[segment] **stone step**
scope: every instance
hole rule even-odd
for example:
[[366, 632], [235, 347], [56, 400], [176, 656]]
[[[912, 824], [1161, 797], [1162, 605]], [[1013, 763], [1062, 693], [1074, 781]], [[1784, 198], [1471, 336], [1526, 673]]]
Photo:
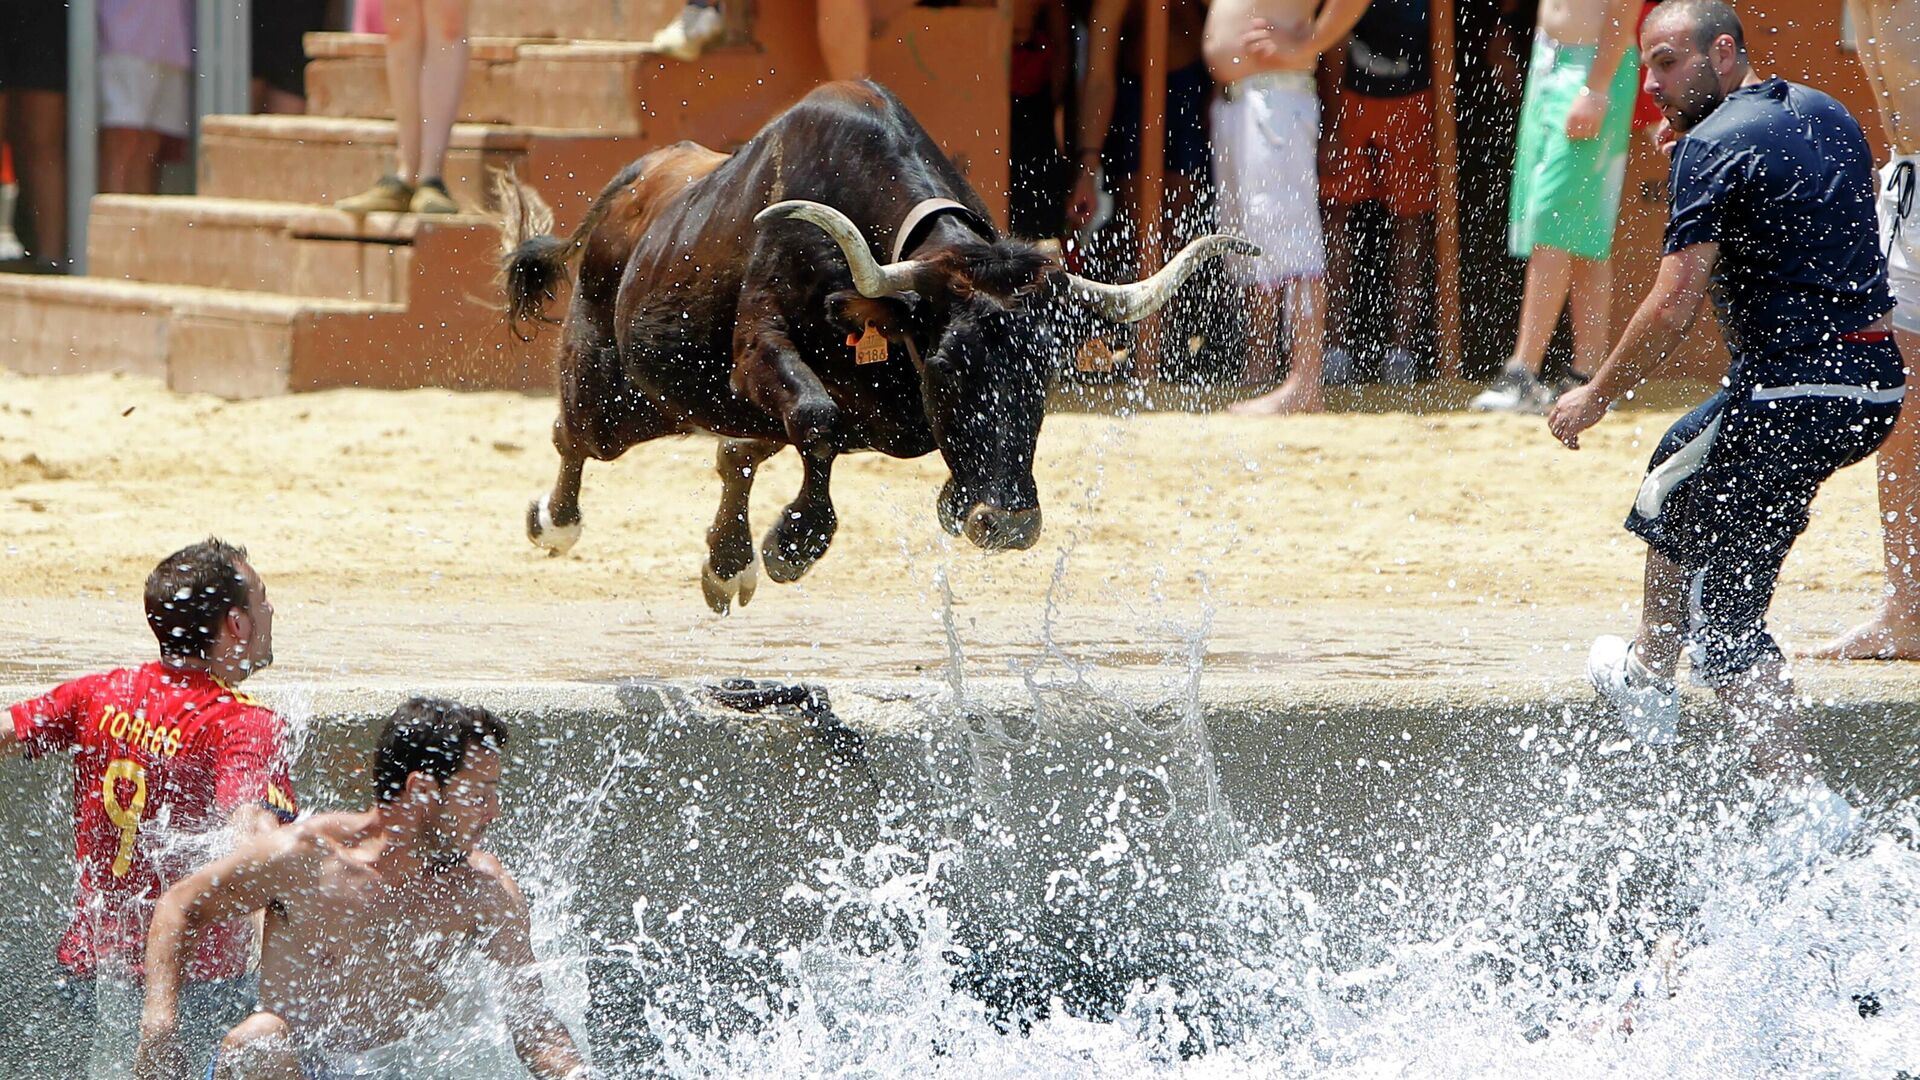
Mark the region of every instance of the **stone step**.
[[188, 286], [35, 275], [0, 275], [0, 340], [8, 346], [8, 366], [29, 375], [111, 371], [163, 377], [177, 390], [201, 390], [235, 397], [284, 392], [300, 339], [323, 314], [364, 320], [401, 312], [400, 306]]
[[416, 233], [435, 229], [481, 229], [492, 236], [495, 222], [480, 216], [351, 215], [327, 208], [300, 204], [200, 197], [111, 195], [95, 198], [90, 218], [88, 252], [90, 274], [100, 278], [399, 304], [405, 305]]
[[[469, 16], [469, 31], [471, 35], [495, 37], [542, 37], [554, 39], [584, 38], [641, 41], [648, 40], [677, 15], [685, 0], [543, 0], [537, 4], [520, 0], [472, 0]], [[793, 0], [763, 0], [768, 5], [792, 4]], [[728, 6], [739, 8], [746, 6], [737, 2]]]
[[[712, 49], [694, 63], [655, 54], [633, 42], [476, 38], [458, 120], [463, 122], [591, 132], [600, 135], [645, 135], [666, 143], [689, 137], [713, 145], [745, 139], [771, 114], [808, 90], [816, 79], [817, 53], [796, 57], [751, 46]], [[312, 34], [306, 38], [310, 61], [305, 74], [310, 113], [319, 117], [391, 119], [393, 114], [384, 71], [384, 38], [376, 35]]]
[[[377, 177], [393, 170], [394, 126], [391, 121], [326, 117], [261, 115], [255, 116], [208, 116], [202, 122], [197, 191], [206, 196], [326, 205], [367, 188]], [[510, 167], [525, 159], [530, 133], [497, 125], [457, 124], [453, 128], [444, 177], [453, 196], [465, 209], [483, 209], [490, 204], [486, 169]]]

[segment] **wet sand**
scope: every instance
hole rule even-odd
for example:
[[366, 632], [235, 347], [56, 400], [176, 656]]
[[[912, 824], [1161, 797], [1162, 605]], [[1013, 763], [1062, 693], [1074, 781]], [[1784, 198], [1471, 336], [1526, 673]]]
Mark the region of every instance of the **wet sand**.
[[[139, 615], [140, 585], [158, 555], [212, 532], [249, 547], [276, 603], [277, 680], [577, 680], [729, 674], [895, 678], [937, 674], [950, 654], [939, 616], [942, 575], [971, 672], [1002, 674], [1043, 654], [1043, 638], [1105, 669], [1152, 669], [1170, 661], [1210, 608], [1209, 671], [1308, 684], [1384, 678], [1486, 682], [1577, 679], [1591, 634], [1631, 628], [1644, 547], [1619, 528], [1649, 451], [1678, 409], [1633, 409], [1607, 419], [1574, 454], [1552, 442], [1539, 418], [1393, 411], [1267, 420], [1212, 414], [1052, 415], [1041, 438], [1038, 471], [1047, 529], [1036, 550], [988, 556], [940, 532], [932, 508], [944, 471], [937, 459], [844, 458], [835, 473], [840, 530], [828, 556], [796, 586], [763, 581], [752, 605], [723, 620], [706, 612], [697, 581], [717, 492], [711, 439], [685, 438], [641, 446], [613, 465], [589, 465], [583, 501], [587, 532], [569, 557], [548, 558], [523, 538], [524, 507], [553, 477], [552, 399], [493, 393], [341, 391], [238, 403], [171, 393], [152, 381], [106, 376], [35, 379], [0, 373], [0, 631], [14, 646], [0, 662], [0, 683], [33, 684], [148, 655], [152, 644]], [[1810, 645], [1868, 612], [1880, 577], [1871, 469], [1863, 465], [1830, 482], [1783, 574], [1772, 625], [1787, 647]], [[753, 502], [756, 534], [797, 487], [798, 464], [789, 452], [764, 468]], [[1861, 665], [1838, 678], [1904, 681], [1903, 666]]]

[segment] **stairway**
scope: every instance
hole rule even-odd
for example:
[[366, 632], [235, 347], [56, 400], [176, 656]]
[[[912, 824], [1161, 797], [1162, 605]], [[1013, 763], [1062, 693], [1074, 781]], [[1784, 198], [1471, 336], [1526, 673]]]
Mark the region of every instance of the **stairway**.
[[[545, 390], [552, 386], [552, 340], [523, 345], [507, 332], [499, 307], [489, 171], [512, 168], [553, 203], [559, 228], [570, 228], [610, 175], [643, 152], [687, 138], [721, 149], [737, 145], [822, 78], [809, 4], [770, 0], [735, 6], [726, 41], [691, 64], [648, 53], [639, 45], [678, 11], [680, 0], [474, 0], [469, 78], [444, 173], [450, 191], [469, 213], [448, 216], [350, 215], [329, 207], [390, 168], [393, 133], [380, 36], [324, 32], [307, 36], [308, 116], [207, 116], [199, 132], [197, 195], [97, 197], [91, 207], [87, 277], [0, 274], [0, 365], [34, 374], [121, 371], [164, 377], [173, 389], [242, 397], [349, 386]], [[957, 159], [1004, 188], [1005, 71], [977, 72], [983, 53], [1005, 57], [1005, 19], [996, 7], [913, 9], [876, 48], [875, 68], [942, 137]]]

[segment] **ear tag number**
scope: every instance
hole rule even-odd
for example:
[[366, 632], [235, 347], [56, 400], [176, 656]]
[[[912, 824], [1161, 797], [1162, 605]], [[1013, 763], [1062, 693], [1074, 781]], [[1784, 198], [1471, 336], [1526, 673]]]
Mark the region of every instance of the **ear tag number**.
[[886, 337], [869, 322], [855, 345], [855, 360], [857, 365], [863, 365], [884, 362], [889, 358], [888, 343]]
[[[123, 877], [129, 872], [135, 841], [147, 795], [147, 781], [145, 769], [131, 759], [113, 759], [104, 771], [102, 786], [102, 799], [108, 819], [121, 830], [118, 849], [111, 871], [115, 877]], [[118, 785], [123, 779], [134, 786], [130, 802], [123, 804], [120, 799]]]

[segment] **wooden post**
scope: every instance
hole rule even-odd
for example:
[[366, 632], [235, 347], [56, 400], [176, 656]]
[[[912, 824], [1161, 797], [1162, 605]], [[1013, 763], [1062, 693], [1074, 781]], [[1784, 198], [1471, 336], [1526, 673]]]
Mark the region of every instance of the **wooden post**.
[[1436, 331], [1438, 340], [1438, 374], [1456, 380], [1462, 376], [1462, 300], [1460, 286], [1460, 248], [1458, 191], [1458, 148], [1456, 119], [1455, 0], [1431, 0], [1430, 62], [1437, 171], [1438, 199], [1435, 220]]
[[[1136, 230], [1140, 269], [1142, 275], [1160, 266], [1163, 249], [1162, 221], [1165, 155], [1167, 66], [1169, 51], [1169, 15], [1166, 0], [1145, 0], [1143, 53], [1141, 87], [1142, 92]], [[1134, 370], [1141, 379], [1153, 379], [1158, 368], [1161, 321], [1156, 314], [1138, 324], [1134, 345]]]

